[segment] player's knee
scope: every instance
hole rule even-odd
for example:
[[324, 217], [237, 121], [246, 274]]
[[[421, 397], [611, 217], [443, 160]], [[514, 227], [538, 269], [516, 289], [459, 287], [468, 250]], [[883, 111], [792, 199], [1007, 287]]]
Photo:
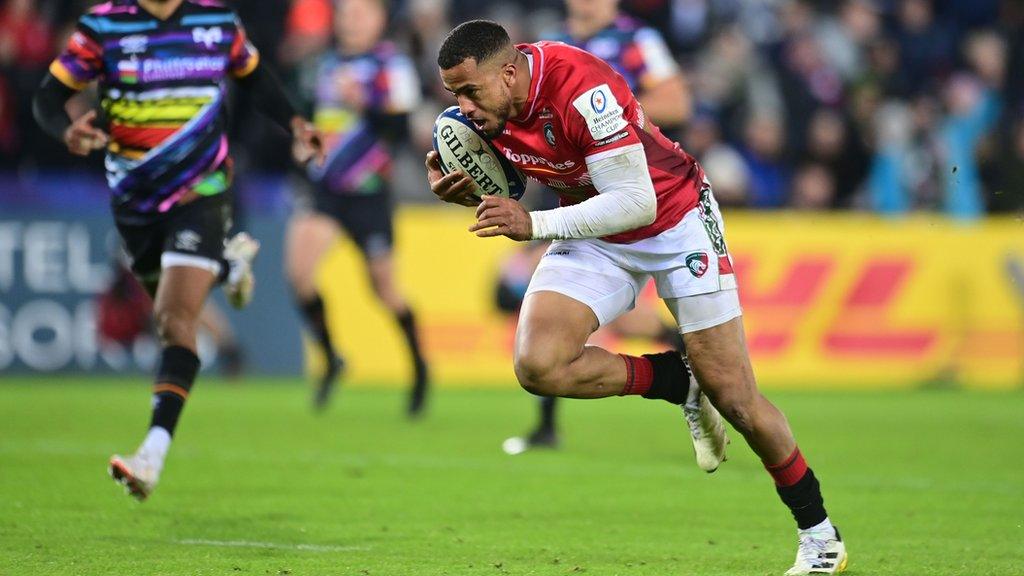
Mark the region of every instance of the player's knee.
[[564, 371], [554, 355], [531, 351], [525, 351], [517, 354], [514, 364], [515, 373], [519, 382], [524, 389], [533, 394], [543, 396], [559, 396], [559, 387], [562, 383], [561, 375]]
[[156, 328], [161, 341], [165, 345], [189, 345], [194, 338], [196, 320], [183, 312], [175, 310], [162, 310], [155, 313]]

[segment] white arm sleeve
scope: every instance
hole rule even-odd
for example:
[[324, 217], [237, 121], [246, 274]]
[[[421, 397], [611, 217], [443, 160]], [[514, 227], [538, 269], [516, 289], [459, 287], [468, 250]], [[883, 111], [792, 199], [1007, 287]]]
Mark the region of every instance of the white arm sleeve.
[[598, 194], [578, 204], [549, 210], [531, 212], [533, 239], [568, 239], [597, 238], [631, 230], [650, 224], [655, 220], [657, 204], [655, 193], [642, 144], [622, 148], [622, 153], [587, 161], [588, 170]]

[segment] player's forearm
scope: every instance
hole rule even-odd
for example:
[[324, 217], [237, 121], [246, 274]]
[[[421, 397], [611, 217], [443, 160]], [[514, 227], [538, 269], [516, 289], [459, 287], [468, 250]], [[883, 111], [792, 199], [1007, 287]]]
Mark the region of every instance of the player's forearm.
[[657, 201], [643, 149], [639, 145], [630, 151], [588, 164], [590, 176], [599, 194], [576, 205], [530, 213], [534, 239], [570, 239], [597, 238], [632, 230], [652, 223], [656, 217]]
[[54, 76], [48, 73], [34, 94], [32, 105], [33, 116], [44, 132], [59, 141], [63, 141], [65, 132], [72, 122], [65, 108], [66, 103], [76, 92], [62, 83]]
[[287, 132], [291, 133], [292, 129], [291, 124], [292, 119], [298, 116], [297, 109], [285, 91], [279, 79], [267, 66], [261, 63], [249, 74], [236, 80], [240, 87], [252, 95], [257, 108], [275, 123]]

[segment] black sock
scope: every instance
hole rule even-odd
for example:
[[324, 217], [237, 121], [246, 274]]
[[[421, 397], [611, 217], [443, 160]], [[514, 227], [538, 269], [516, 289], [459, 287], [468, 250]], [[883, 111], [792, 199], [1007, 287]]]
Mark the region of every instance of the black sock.
[[333, 345], [326, 321], [324, 304], [322, 299], [317, 293], [311, 299], [299, 302], [299, 308], [305, 320], [307, 327], [318, 344], [321, 350], [328, 362], [332, 361], [335, 356]]
[[402, 331], [405, 339], [414, 365], [415, 373], [415, 386], [421, 386], [425, 384], [427, 377], [427, 366], [421, 352], [417, 329], [414, 315], [410, 308], [394, 316]]
[[670, 346], [678, 352], [685, 354], [685, 346], [683, 338], [677, 328], [665, 326], [662, 332], [657, 339], [661, 343]]
[[200, 366], [199, 358], [189, 349], [179, 346], [170, 346], [163, 349], [154, 387], [154, 400], [150, 427], [159, 426], [173, 436], [176, 425]]
[[678, 352], [671, 351], [654, 354], [646, 354], [642, 356], [651, 362], [652, 370], [652, 381], [650, 389], [642, 396], [649, 399], [662, 399], [674, 404], [681, 405], [686, 401], [690, 383], [690, 372], [687, 365]]
[[557, 401], [557, 397], [551, 396], [539, 397], [540, 415], [540, 420], [538, 430], [546, 432], [554, 432], [555, 428], [555, 413]]
[[819, 524], [827, 518], [827, 513], [825, 509], [819, 483], [811, 469], [807, 468], [806, 473], [795, 484], [788, 486], [776, 486], [777, 492], [784, 503], [790, 510], [800, 529], [806, 529]]

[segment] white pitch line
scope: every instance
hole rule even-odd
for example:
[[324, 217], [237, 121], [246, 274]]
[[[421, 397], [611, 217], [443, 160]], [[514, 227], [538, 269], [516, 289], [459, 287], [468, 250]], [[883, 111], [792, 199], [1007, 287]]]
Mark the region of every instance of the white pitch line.
[[175, 542], [179, 544], [206, 546], [250, 548], [295, 550], [321, 552], [338, 552], [365, 551], [371, 548], [367, 546], [341, 546], [306, 544], [284, 544], [269, 542], [247, 541], [225, 541], [201, 539], [182, 539]]

